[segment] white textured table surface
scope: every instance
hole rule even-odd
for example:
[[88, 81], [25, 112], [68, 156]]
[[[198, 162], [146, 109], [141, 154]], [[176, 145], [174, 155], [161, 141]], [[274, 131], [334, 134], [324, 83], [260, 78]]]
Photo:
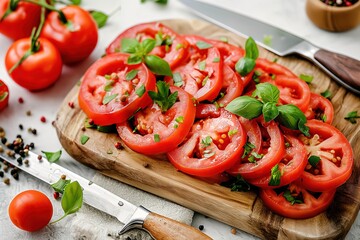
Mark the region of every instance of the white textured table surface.
[[[88, 66], [103, 54], [105, 48], [119, 32], [137, 23], [162, 19], [177, 18], [198, 18], [176, 0], [169, 0], [168, 6], [160, 6], [151, 2], [140, 4], [140, 0], [83, 0], [82, 6], [87, 9], [96, 9], [108, 13], [112, 12], [116, 7], [121, 6], [121, 10], [113, 15], [106, 26], [99, 31], [100, 36], [98, 44], [91, 57], [84, 62], [74, 67], [64, 67], [62, 76], [55, 85], [44, 91], [32, 93], [18, 86], [10, 79], [5, 70], [4, 63], [4, 58], [6, 51], [11, 44], [10, 40], [0, 36], [0, 78], [6, 82], [10, 89], [10, 100], [9, 107], [4, 111], [0, 112], [0, 125], [7, 130], [8, 139], [14, 139], [16, 135], [21, 133], [26, 142], [36, 142], [36, 152], [40, 153], [41, 150], [50, 151], [56, 151], [61, 148], [54, 129], [51, 125], [51, 121], [54, 120], [58, 107], [67, 93], [80, 78]], [[214, 4], [223, 6], [272, 24], [299, 36], [319, 46], [360, 59], [360, 27], [346, 33], [330, 33], [316, 28], [307, 18], [305, 12], [305, 0], [290, 1], [286, 0], [224, 0], [220, 1], [208, 0]], [[20, 173], [20, 181], [11, 180], [11, 186], [6, 186], [1, 180], [0, 185], [0, 239], [70, 239], [66, 229], [73, 216], [55, 225], [46, 227], [43, 231], [32, 234], [26, 233], [16, 228], [10, 221], [7, 214], [7, 208], [10, 201], [16, 194], [25, 189], [39, 189], [51, 196], [51, 189], [46, 185], [24, 173]], [[235, 235], [231, 234], [230, 227], [196, 213], [193, 223], [196, 227], [201, 224], [205, 226], [204, 231], [215, 239], [252, 239], [253, 237], [240, 232]], [[62, 157], [60, 164], [88, 178], [94, 176], [94, 171], [80, 164], [72, 159], [65, 153]], [[360, 231], [359, 216], [346, 238], [351, 239], [359, 239]], [[60, 216], [62, 212], [59, 202], [54, 201], [55, 215]], [[36, 128], [39, 133], [36, 137], [26, 131], [27, 128]], [[40, 116], [45, 116], [49, 120], [45, 123], [40, 122]], [[32, 111], [32, 117], [25, 116], [27, 109]], [[26, 101], [22, 104], [17, 103], [20, 96]], [[18, 124], [23, 124], [25, 130], [19, 131]]]

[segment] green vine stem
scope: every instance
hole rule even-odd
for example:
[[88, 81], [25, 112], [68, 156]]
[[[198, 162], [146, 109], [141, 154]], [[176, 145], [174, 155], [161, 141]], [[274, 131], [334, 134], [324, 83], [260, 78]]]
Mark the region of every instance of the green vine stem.
[[40, 2], [33, 0], [22, 0], [22, 1], [31, 3], [36, 4], [45, 8], [49, 10], [57, 12], [59, 15], [60, 21], [65, 24], [69, 23], [68, 22], [68, 21], [63, 12], [60, 10], [48, 4], [44, 1], [40, 1]]

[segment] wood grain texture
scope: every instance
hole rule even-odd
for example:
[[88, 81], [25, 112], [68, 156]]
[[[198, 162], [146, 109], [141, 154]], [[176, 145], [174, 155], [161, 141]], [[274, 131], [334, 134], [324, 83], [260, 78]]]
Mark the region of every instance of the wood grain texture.
[[[312, 91], [319, 93], [329, 89], [333, 94], [332, 101], [335, 111], [334, 125], [343, 132], [350, 142], [354, 150], [355, 162], [353, 174], [346, 184], [339, 188], [333, 203], [326, 212], [310, 219], [302, 220], [287, 219], [273, 213], [265, 207], [254, 192], [231, 192], [228, 188], [206, 182], [184, 174], [178, 171], [162, 156], [151, 157], [135, 153], [127, 148], [120, 150], [115, 149], [114, 144], [121, 139], [115, 134], [105, 134], [87, 128], [84, 133], [82, 129], [86, 115], [78, 108], [77, 99], [78, 86], [75, 86], [65, 99], [58, 113], [55, 125], [60, 140], [65, 150], [77, 160], [94, 168], [108, 176], [170, 200], [264, 239], [340, 239], [345, 237], [356, 217], [359, 210], [360, 200], [360, 189], [359, 184], [360, 174], [360, 147], [356, 145], [360, 140], [360, 124], [352, 125], [343, 118], [349, 111], [360, 109], [360, 98], [340, 87], [317, 68], [308, 62], [294, 57], [281, 58], [260, 48], [260, 56], [272, 60], [278, 57], [278, 62], [292, 70], [298, 75], [303, 74], [313, 75], [314, 79], [311, 85]], [[222, 36], [228, 37], [231, 43], [244, 46], [245, 39], [218, 27], [199, 20], [168, 20], [162, 22], [182, 34], [197, 34], [216, 39]], [[83, 146], [80, 142], [80, 137], [84, 134], [90, 137], [89, 141]], [[76, 106], [73, 110], [67, 104], [72, 100]]]

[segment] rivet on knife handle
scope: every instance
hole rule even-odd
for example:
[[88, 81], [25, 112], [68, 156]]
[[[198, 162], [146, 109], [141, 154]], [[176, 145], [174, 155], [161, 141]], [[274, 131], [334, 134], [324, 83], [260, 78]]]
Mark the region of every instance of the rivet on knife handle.
[[343, 55], [322, 49], [320, 49], [314, 54], [314, 58], [323, 65], [331, 72], [336, 76], [341, 79], [346, 83], [356, 89], [360, 91], [360, 61]]
[[155, 239], [160, 240], [187, 240], [191, 239], [202, 240], [210, 240], [211, 238], [195, 228], [190, 226], [151, 212], [146, 217], [143, 224], [143, 228], [147, 230]]

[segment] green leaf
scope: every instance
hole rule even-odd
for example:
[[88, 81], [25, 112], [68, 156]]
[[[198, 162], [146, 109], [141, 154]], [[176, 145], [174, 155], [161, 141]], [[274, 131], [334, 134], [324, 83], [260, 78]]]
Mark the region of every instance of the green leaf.
[[[154, 2], [158, 4], [165, 5], [167, 4], [168, 0], [153, 0]], [[145, 3], [146, 1], [150, 1], [148, 0], [141, 0], [141, 3]]]
[[138, 55], [132, 54], [132, 56], [131, 54], [127, 60], [127, 63], [131, 65], [136, 64], [138, 64], [142, 62], [142, 57]]
[[130, 81], [134, 79], [137, 75], [139, 71], [140, 70], [134, 69], [130, 71], [126, 74], [125, 79], [128, 81]]
[[225, 43], [228, 43], [228, 39], [229, 38], [222, 36], [218, 39], [221, 41]]
[[356, 119], [359, 118], [360, 118], [360, 117], [357, 112], [358, 111], [351, 111], [353, 112], [349, 112], [344, 119], [348, 121], [353, 124], [356, 124], [357, 123]]
[[321, 95], [326, 98], [329, 99], [332, 97], [332, 93], [328, 90], [327, 90], [323, 92], [322, 91]]
[[209, 78], [209, 76], [206, 76], [202, 81], [202, 86], [205, 86]]
[[262, 41], [265, 45], [270, 46], [272, 45], [272, 41], [273, 37], [272, 35], [264, 35], [263, 40], [264, 41]]
[[174, 86], [181, 87], [183, 84], [183, 80], [180, 73], [178, 72], [174, 73], [173, 72], [173, 76]]
[[158, 92], [150, 91], [148, 92], [150, 97], [152, 98], [154, 102], [158, 105], [163, 113], [167, 111], [169, 109], [174, 105], [176, 101], [178, 96], [178, 92], [176, 90], [174, 93], [170, 93], [169, 84], [168, 84], [163, 81], [158, 81], [156, 84]]
[[308, 127], [304, 125], [307, 121], [305, 116], [303, 112], [296, 106], [291, 104], [286, 104], [288, 105], [281, 105], [277, 107], [279, 111], [279, 114], [276, 119], [280, 124], [290, 129], [295, 130], [300, 130], [304, 135], [309, 136], [309, 129]]
[[202, 41], [198, 41], [197, 40], [196, 45], [199, 49], [207, 49], [212, 47], [214, 46], [206, 42]]
[[139, 41], [133, 38], [123, 38], [121, 41], [121, 52], [130, 53], [132, 53], [133, 54], [137, 52], [140, 46], [140, 45]]
[[246, 42], [245, 45], [245, 53], [246, 51], [245, 57], [248, 58], [255, 60], [257, 59], [259, 55], [259, 51], [257, 46], [256, 43], [252, 37], [249, 37]]
[[291, 203], [291, 205], [294, 205], [296, 203], [301, 204], [299, 203], [303, 203], [303, 201], [299, 199], [297, 199], [291, 195], [291, 193], [289, 189], [288, 188], [285, 192], [284, 190], [283, 196], [287, 201]]
[[160, 138], [159, 134], [154, 134], [154, 142], [160, 142]]
[[135, 93], [140, 97], [142, 97], [145, 92], [146, 92], [146, 89], [143, 83], [139, 88], [136, 89]]
[[252, 79], [256, 84], [260, 83], [260, 78], [259, 78], [262, 74], [262, 72], [258, 70], [255, 70], [253, 76], [252, 75]]
[[243, 154], [241, 158], [243, 159], [248, 155], [249, 155], [251, 151], [255, 148], [255, 144], [254, 146], [251, 142], [247, 141], [245, 145], [243, 146], [244, 150]]
[[168, 62], [157, 56], [153, 55], [148, 55], [146, 56], [145, 57], [145, 63], [148, 68], [154, 73], [158, 75], [171, 76], [172, 76], [172, 72], [171, 70]]
[[312, 81], [314, 77], [310, 75], [302, 74], [300, 74], [299, 78], [306, 82], [308, 84], [310, 84]]
[[144, 52], [144, 56], [145, 55], [151, 52], [154, 48], [156, 44], [156, 41], [153, 39], [149, 38], [144, 40], [141, 42], [141, 48], [142, 48]]
[[70, 180], [60, 178], [56, 183], [51, 184], [51, 186], [54, 190], [55, 191], [60, 193], [63, 194], [65, 187], [72, 181]]
[[278, 103], [279, 98], [280, 96], [280, 92], [278, 88], [274, 85], [269, 83], [261, 83], [256, 85], [256, 90], [253, 92], [253, 96], [257, 96], [265, 103]]
[[249, 74], [254, 68], [256, 64], [255, 60], [250, 58], [244, 57], [239, 60], [238, 61], [235, 66], [235, 70], [242, 76], [245, 76]]
[[183, 123], [184, 121], [184, 117], [183, 116], [179, 116], [174, 120], [178, 123]]
[[201, 140], [201, 143], [204, 148], [209, 147], [212, 142], [212, 138], [210, 136], [206, 136], [205, 138]]
[[80, 5], [81, 4], [81, 0], [68, 0], [74, 5]]
[[228, 132], [228, 136], [231, 137], [239, 132], [238, 131], [237, 129], [232, 129]]
[[308, 159], [309, 164], [313, 167], [316, 168], [316, 167], [320, 160], [320, 157], [319, 156], [311, 155]]
[[104, 105], [106, 105], [116, 98], [118, 95], [119, 94], [111, 94], [113, 95], [108, 95], [104, 96], [102, 103]]
[[274, 119], [278, 116], [279, 112], [277, 107], [275, 103], [271, 102], [268, 102], [264, 104], [262, 110], [265, 122], [268, 122]]
[[282, 175], [278, 165], [277, 163], [271, 170], [271, 176], [270, 180], [268, 184], [270, 186], [276, 186], [280, 185], [281, 178], [281, 174]]
[[90, 11], [91, 16], [92, 16], [97, 24], [97, 25], [99, 29], [106, 25], [106, 23], [108, 19], [109, 16], [106, 14], [100, 11]]
[[202, 71], [204, 71], [206, 67], [206, 60], [204, 60], [198, 63], [198, 69]]
[[184, 45], [180, 43], [176, 45], [176, 50], [178, 50], [184, 47]]
[[9, 94], [8, 92], [3, 92], [0, 96], [0, 102], [5, 100]]
[[213, 63], [217, 63], [220, 62], [220, 58], [219, 57], [215, 57], [213, 60]]
[[80, 141], [82, 145], [86, 144], [86, 143], [89, 139], [90, 138], [86, 135], [82, 135], [80, 139]]
[[173, 42], [172, 38], [169, 36], [168, 35], [164, 37], [161, 31], [160, 31], [155, 35], [156, 45], [157, 46], [161, 46], [165, 45], [166, 46], [170, 46]]
[[231, 191], [243, 191], [245, 192], [250, 191], [251, 187], [243, 178], [241, 175], [237, 175], [236, 178], [232, 177], [227, 181], [223, 183], [221, 183], [221, 185], [227, 187], [231, 189]]
[[257, 161], [257, 159], [261, 159], [264, 155], [265, 154], [259, 154], [256, 152], [251, 152], [250, 156], [248, 158], [249, 162], [254, 163], [258, 162]]
[[248, 119], [252, 119], [257, 117], [261, 115], [262, 111], [263, 103], [258, 100], [248, 96], [243, 96], [236, 98], [228, 104], [225, 108], [226, 110], [235, 114], [239, 116], [241, 116]]
[[114, 80], [113, 82], [113, 80], [110, 80], [106, 81], [106, 83], [104, 87], [104, 91], [109, 92], [113, 89]]
[[60, 150], [56, 152], [50, 152], [42, 151], [43, 154], [45, 154], [46, 159], [51, 163], [57, 162], [60, 158], [62, 153], [62, 150]]
[[115, 133], [117, 132], [116, 127], [116, 125], [112, 125], [102, 126], [98, 125], [97, 127], [96, 125], [96, 130], [100, 132], [107, 133]]

